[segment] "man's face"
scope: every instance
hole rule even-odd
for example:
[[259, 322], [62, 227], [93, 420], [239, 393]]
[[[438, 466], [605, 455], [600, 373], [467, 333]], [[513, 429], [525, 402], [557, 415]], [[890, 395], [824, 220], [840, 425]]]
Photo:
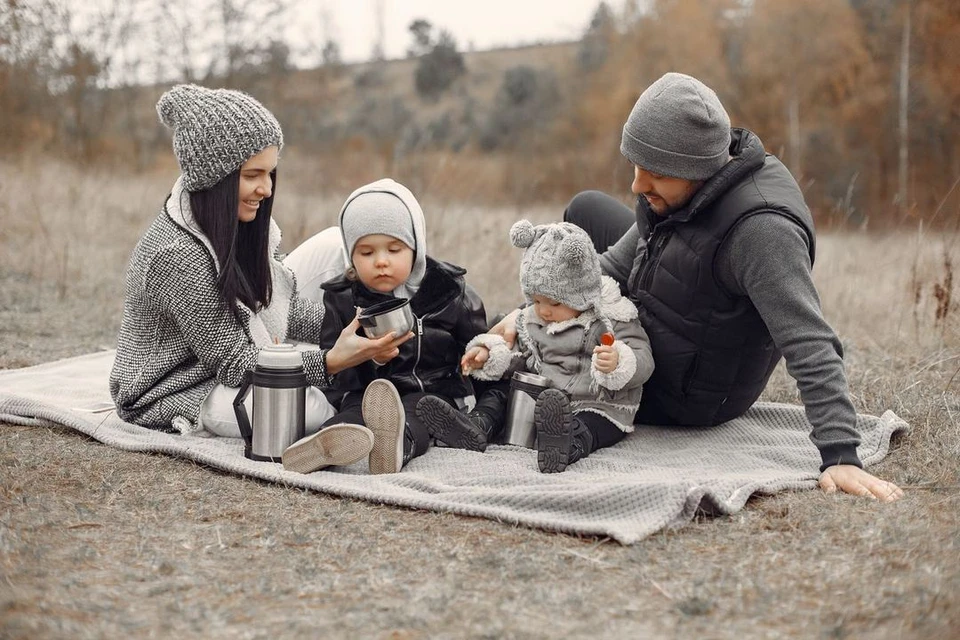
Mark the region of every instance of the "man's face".
[[703, 181], [693, 181], [656, 174], [634, 165], [634, 179], [632, 185], [632, 193], [644, 197], [655, 214], [661, 217], [667, 217], [687, 204], [703, 184]]

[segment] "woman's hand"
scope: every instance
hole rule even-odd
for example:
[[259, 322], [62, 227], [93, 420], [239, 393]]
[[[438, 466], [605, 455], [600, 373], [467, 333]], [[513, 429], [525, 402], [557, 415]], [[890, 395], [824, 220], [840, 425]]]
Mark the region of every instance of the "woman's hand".
[[601, 345], [594, 347], [593, 352], [596, 356], [594, 360], [594, 366], [597, 371], [607, 374], [612, 373], [616, 368], [619, 362], [619, 352], [611, 345]]
[[[520, 309], [515, 309], [508, 314], [489, 330], [488, 333], [502, 336], [507, 344], [507, 348], [513, 348], [517, 337], [516, 322]], [[485, 357], [481, 362], [481, 363], [487, 359]]]
[[464, 375], [468, 374], [473, 370], [478, 370], [482, 369], [484, 364], [489, 358], [489, 348], [479, 345], [473, 347], [466, 351], [460, 362], [461, 369]]
[[370, 339], [356, 334], [360, 327], [359, 320], [355, 317], [351, 323], [344, 328], [334, 345], [327, 351], [326, 358], [327, 371], [330, 376], [374, 358], [379, 364], [384, 364], [399, 354], [399, 346], [415, 335], [411, 332], [397, 338], [394, 331], [376, 339]]
[[833, 493], [838, 490], [855, 495], [885, 502], [891, 502], [903, 497], [903, 491], [895, 484], [878, 478], [856, 466], [840, 464], [829, 467], [822, 472], [818, 484], [825, 493]]

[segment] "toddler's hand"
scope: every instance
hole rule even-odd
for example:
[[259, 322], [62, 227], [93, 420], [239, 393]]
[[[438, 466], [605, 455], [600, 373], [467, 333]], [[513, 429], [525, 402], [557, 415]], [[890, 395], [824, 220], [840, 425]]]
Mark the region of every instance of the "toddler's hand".
[[608, 374], [613, 372], [616, 368], [619, 362], [619, 354], [615, 348], [611, 345], [599, 345], [594, 348], [593, 352], [596, 356], [594, 363], [594, 368], [599, 372]]
[[485, 347], [477, 345], [473, 347], [466, 352], [461, 360], [461, 366], [463, 374], [466, 375], [471, 371], [477, 369], [482, 369], [484, 364], [489, 359], [489, 350]]

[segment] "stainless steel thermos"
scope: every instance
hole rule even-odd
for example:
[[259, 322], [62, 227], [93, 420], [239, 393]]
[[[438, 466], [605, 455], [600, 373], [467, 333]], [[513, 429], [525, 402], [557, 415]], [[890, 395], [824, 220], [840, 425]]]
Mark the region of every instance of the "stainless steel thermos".
[[[252, 460], [280, 462], [283, 451], [305, 435], [305, 404], [307, 383], [300, 353], [292, 344], [277, 344], [267, 346], [261, 349], [256, 367], [246, 377], [233, 403], [240, 431], [245, 443], [244, 455]], [[249, 420], [244, 403], [251, 387], [253, 391], [253, 422]]]
[[548, 378], [536, 374], [524, 372], [515, 372], [511, 379], [507, 415], [502, 435], [503, 443], [521, 446], [534, 449], [536, 440], [536, 431], [534, 423], [534, 412], [537, 398], [542, 391], [550, 386]]

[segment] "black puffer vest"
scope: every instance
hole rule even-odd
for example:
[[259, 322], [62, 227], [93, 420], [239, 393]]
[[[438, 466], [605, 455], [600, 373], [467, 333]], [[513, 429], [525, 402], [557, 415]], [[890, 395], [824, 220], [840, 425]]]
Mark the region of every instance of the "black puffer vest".
[[687, 207], [666, 218], [658, 218], [640, 196], [637, 209], [639, 227], [652, 229], [644, 252], [638, 255], [627, 286], [638, 307], [652, 346], [657, 368], [645, 386], [637, 421], [685, 425], [716, 425], [741, 415], [758, 399], [781, 355], [750, 298], [730, 293], [718, 282], [715, 263], [719, 248], [737, 224], [757, 213], [776, 213], [787, 217], [803, 228], [809, 239], [811, 264], [814, 257], [814, 223], [794, 178], [780, 161], [765, 152], [759, 139], [747, 130], [734, 129], [730, 154], [735, 158], [701, 188]]
[[[324, 390], [333, 404], [337, 405], [345, 392], [363, 391], [374, 378], [388, 378], [403, 395], [420, 391], [458, 398], [473, 394], [472, 384], [460, 373], [459, 362], [468, 341], [487, 330], [485, 310], [479, 294], [464, 282], [465, 269], [427, 257], [425, 276], [410, 303], [417, 323], [414, 338], [401, 345], [399, 355], [384, 366], [377, 367], [369, 361], [343, 371], [334, 377], [334, 389]], [[357, 307], [364, 308], [393, 297], [367, 289], [362, 283], [339, 276], [322, 285], [327, 313], [323, 323], [323, 345], [328, 346], [333, 344], [345, 326], [353, 320]]]

